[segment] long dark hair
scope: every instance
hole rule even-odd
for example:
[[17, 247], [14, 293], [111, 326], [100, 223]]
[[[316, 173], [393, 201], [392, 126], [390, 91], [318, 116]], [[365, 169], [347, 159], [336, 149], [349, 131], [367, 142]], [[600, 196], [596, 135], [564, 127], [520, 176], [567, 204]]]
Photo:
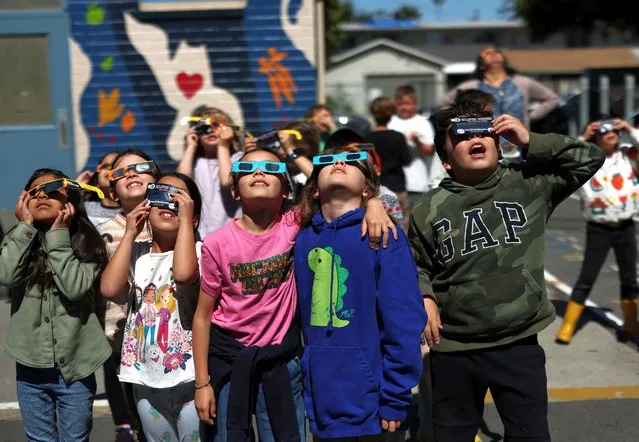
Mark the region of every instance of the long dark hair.
[[[320, 171], [326, 166], [315, 166], [303, 190], [301, 201], [297, 208], [299, 214], [301, 227], [304, 228], [310, 225], [313, 217], [321, 208], [320, 199], [315, 197], [316, 192], [318, 192], [318, 179]], [[367, 159], [353, 163], [362, 173], [365, 177], [366, 185], [370, 191], [368, 198], [376, 197], [379, 193], [380, 185], [379, 178], [375, 170], [372, 162]], [[322, 154], [334, 154], [346, 152], [358, 151], [358, 149], [353, 149], [345, 147], [338, 147], [325, 150]], [[366, 202], [363, 199], [362, 203]]]
[[[480, 52], [476, 59], [476, 67], [472, 75], [472, 77], [483, 81], [485, 65], [483, 58]], [[508, 59], [503, 52], [495, 48], [499, 52], [501, 53], [504, 61], [504, 69], [508, 76], [513, 76], [519, 72], [515, 68], [511, 66]]]
[[197, 185], [191, 178], [184, 174], [177, 172], [171, 172], [162, 174], [157, 178], [156, 182], [159, 182], [162, 178], [167, 177], [173, 177], [178, 179], [184, 182], [190, 196], [194, 203], [194, 207], [193, 216], [198, 218], [198, 223], [194, 226], [197, 231], [197, 224], [199, 224], [199, 220], [201, 215], [202, 199], [201, 194]]
[[[82, 192], [72, 189], [67, 189], [67, 199], [74, 207], [75, 213], [69, 226], [69, 231], [71, 239], [71, 246], [74, 255], [80, 262], [97, 264], [100, 270], [104, 269], [108, 261], [105, 244], [102, 238], [88, 217], [84, 205]], [[23, 284], [28, 287], [37, 286], [42, 288], [53, 285], [53, 279], [47, 264], [47, 259], [42, 246], [44, 242], [47, 229], [39, 228], [36, 240], [33, 243], [27, 267], [23, 277], [15, 284]], [[51, 175], [57, 179], [68, 178], [62, 171], [45, 168], [41, 168], [33, 172], [25, 187], [25, 191], [31, 188], [34, 181], [42, 176]], [[95, 281], [100, 281], [98, 276]]]

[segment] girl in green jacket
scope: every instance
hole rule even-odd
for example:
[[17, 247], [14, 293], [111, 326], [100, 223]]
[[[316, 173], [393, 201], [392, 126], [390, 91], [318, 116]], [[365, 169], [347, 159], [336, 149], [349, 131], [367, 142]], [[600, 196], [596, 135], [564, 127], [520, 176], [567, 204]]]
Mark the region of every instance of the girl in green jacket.
[[111, 351], [95, 312], [95, 290], [107, 260], [104, 242], [86, 215], [81, 192], [84, 186], [70, 179], [58, 170], [38, 169], [30, 177], [16, 204], [15, 214], [19, 222], [5, 237], [0, 248], [0, 284], [11, 286], [11, 317], [4, 348], [6, 353], [16, 361], [17, 393], [24, 430], [29, 441], [88, 441], [92, 425], [92, 409], [96, 388], [95, 371], [109, 358]]

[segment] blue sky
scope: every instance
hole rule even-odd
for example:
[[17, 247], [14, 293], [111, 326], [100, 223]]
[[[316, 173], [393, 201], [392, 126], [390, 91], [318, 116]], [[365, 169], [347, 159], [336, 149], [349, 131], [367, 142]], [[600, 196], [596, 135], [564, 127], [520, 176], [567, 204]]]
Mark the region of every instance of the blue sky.
[[[502, 0], [446, 0], [441, 9], [441, 16], [442, 20], [465, 20], [469, 19], [474, 9], [480, 9], [480, 18], [486, 20], [495, 19], [499, 18], [497, 12], [502, 4]], [[422, 13], [422, 19], [428, 21], [435, 20], [435, 7], [432, 0], [399, 0], [396, 2], [390, 2], [387, 0], [352, 0], [357, 10], [365, 10], [372, 11], [378, 9], [393, 9], [402, 4], [407, 4], [419, 7]], [[389, 7], [389, 4], [398, 6]]]

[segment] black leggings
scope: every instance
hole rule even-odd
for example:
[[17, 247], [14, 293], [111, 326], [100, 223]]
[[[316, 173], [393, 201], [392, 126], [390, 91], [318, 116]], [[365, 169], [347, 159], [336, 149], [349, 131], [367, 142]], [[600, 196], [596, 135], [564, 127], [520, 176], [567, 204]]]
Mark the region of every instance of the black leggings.
[[638, 293], [636, 263], [637, 265], [637, 244], [635, 234], [635, 227], [632, 220], [628, 220], [615, 227], [593, 222], [587, 223], [586, 247], [581, 272], [572, 292], [571, 300], [580, 304], [585, 303], [605, 261], [610, 247], [614, 250], [620, 278], [620, 295], [622, 299], [632, 300], [637, 298]]

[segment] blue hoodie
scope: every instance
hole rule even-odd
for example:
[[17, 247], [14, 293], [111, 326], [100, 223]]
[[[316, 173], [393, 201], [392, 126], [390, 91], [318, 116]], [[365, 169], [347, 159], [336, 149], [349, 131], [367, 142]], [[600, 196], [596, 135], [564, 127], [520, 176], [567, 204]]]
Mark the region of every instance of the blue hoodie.
[[304, 375], [304, 400], [312, 434], [324, 438], [354, 437], [381, 433], [381, 419], [405, 422], [411, 401], [411, 389], [418, 383], [422, 369], [420, 338], [426, 323], [426, 315], [418, 285], [417, 271], [407, 239], [401, 230], [398, 242], [391, 238], [387, 249], [371, 250], [368, 238], [361, 238], [360, 230], [365, 210], [357, 208], [329, 223], [318, 213], [313, 217], [312, 225], [300, 231], [294, 249], [295, 269], [305, 348], [302, 364]]

